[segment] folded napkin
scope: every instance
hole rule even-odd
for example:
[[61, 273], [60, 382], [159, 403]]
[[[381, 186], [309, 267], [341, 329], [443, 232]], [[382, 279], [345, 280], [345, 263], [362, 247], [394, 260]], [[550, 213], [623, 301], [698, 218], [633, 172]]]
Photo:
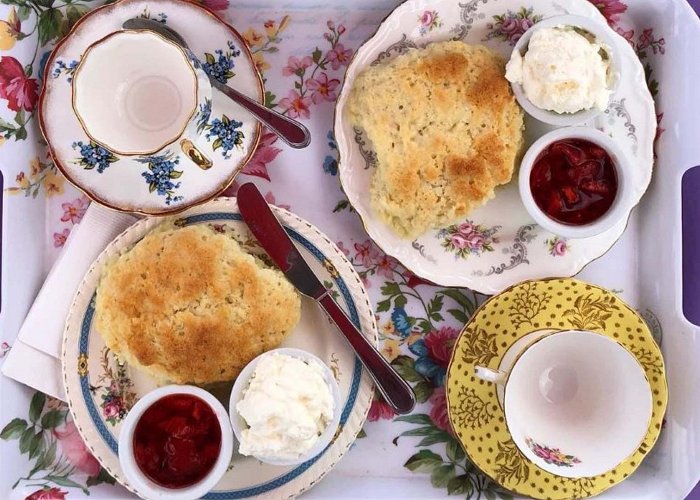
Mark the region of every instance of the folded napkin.
[[7, 376], [57, 398], [64, 399], [60, 359], [65, 321], [75, 293], [85, 274], [93, 262], [108, 243], [136, 221], [136, 217], [105, 208], [95, 203], [91, 203], [82, 220], [72, 231], [55, 263], [47, 277], [19, 331], [17, 338], [2, 367], [2, 373]]

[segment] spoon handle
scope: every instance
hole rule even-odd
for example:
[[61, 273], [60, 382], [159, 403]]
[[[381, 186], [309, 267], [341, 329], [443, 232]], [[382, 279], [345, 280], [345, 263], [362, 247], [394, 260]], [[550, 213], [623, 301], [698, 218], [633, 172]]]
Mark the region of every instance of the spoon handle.
[[304, 125], [262, 105], [234, 89], [213, 79], [212, 80], [214, 87], [225, 94], [252, 114], [268, 128], [281, 138], [285, 142], [292, 147], [299, 149], [308, 146], [311, 140], [309, 131]]

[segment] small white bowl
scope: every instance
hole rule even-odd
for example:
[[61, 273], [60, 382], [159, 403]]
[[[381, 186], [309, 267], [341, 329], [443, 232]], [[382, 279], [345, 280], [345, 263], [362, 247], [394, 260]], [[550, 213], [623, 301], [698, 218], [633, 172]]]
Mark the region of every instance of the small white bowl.
[[[213, 489], [225, 473], [230, 463], [233, 453], [233, 435], [228, 415], [225, 408], [212, 394], [198, 387], [183, 385], [170, 385], [161, 387], [150, 392], [140, 399], [128, 413], [120, 431], [118, 447], [119, 462], [129, 484], [135, 488], [140, 496], [150, 499], [187, 500], [193, 500], [203, 496]], [[195, 396], [205, 401], [212, 409], [216, 415], [221, 429], [221, 445], [220, 454], [211, 471], [199, 483], [183, 488], [168, 488], [158, 485], [147, 477], [140, 469], [135, 460], [133, 452], [133, 436], [136, 425], [145, 411], [161, 398], [175, 394], [186, 394]]]
[[264, 353], [254, 359], [241, 371], [232, 388], [229, 405], [229, 414], [233, 431], [240, 444], [242, 433], [248, 426], [236, 409], [236, 405], [243, 397], [258, 362], [264, 357], [271, 354], [279, 354], [294, 357], [307, 362], [314, 361], [323, 367], [323, 376], [331, 391], [334, 406], [333, 417], [327, 427], [314, 446], [305, 453], [296, 459], [282, 459], [271, 457], [255, 456], [255, 458], [267, 464], [284, 466], [297, 465], [313, 458], [323, 451], [330, 443], [334, 436], [339, 425], [342, 410], [341, 405], [340, 390], [331, 370], [323, 361], [316, 356], [306, 351], [293, 348], [279, 348]]
[[[539, 225], [549, 231], [559, 236], [569, 238], [584, 238], [594, 236], [611, 228], [620, 221], [628, 217], [632, 207], [631, 198], [631, 191], [632, 187], [629, 179], [631, 166], [623, 152], [609, 136], [599, 130], [588, 127], [570, 127], [555, 130], [547, 133], [530, 146], [521, 163], [519, 174], [519, 192], [524, 205], [528, 212]], [[533, 197], [530, 185], [530, 175], [535, 162], [544, 149], [552, 143], [564, 139], [581, 139], [589, 141], [606, 150], [610, 157], [615, 167], [617, 179], [617, 191], [616, 196], [608, 211], [591, 223], [584, 225], [571, 225], [560, 223], [550, 217], [542, 210], [538, 206]]]
[[[539, 22], [526, 31], [516, 43], [513, 52], [519, 52], [523, 57], [527, 51], [527, 47], [533, 34], [540, 29], [561, 26], [569, 26], [583, 29], [595, 36], [596, 40], [603, 43], [610, 49], [608, 55], [611, 60], [610, 87], [611, 91], [608, 103], [613, 99], [621, 79], [621, 62], [618, 45], [612, 34], [612, 30], [608, 26], [588, 17], [573, 15], [561, 15], [545, 19]], [[529, 115], [542, 122], [558, 126], [568, 126], [582, 124], [604, 111], [597, 108], [593, 108], [575, 113], [569, 113], [563, 114], [537, 107], [528, 99], [521, 84], [511, 83], [511, 87], [518, 102]]]

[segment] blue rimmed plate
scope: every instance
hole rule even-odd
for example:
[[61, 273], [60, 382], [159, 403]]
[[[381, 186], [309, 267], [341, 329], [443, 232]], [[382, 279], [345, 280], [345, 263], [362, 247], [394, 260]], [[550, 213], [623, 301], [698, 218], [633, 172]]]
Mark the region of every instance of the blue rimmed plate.
[[[123, 485], [134, 491], [125, 481], [118, 460], [118, 440], [121, 423], [139, 397], [155, 387], [155, 382], [146, 375], [118, 362], [105, 345], [93, 322], [95, 292], [105, 263], [136, 243], [162, 220], [143, 219], [118, 237], [103, 251], [86, 275], [77, 292], [67, 320], [62, 357], [65, 392], [75, 422], [83, 439], [104, 468]], [[276, 499], [296, 496], [310, 487], [323, 477], [347, 451], [365, 421], [373, 393], [372, 383], [353, 351], [335, 327], [311, 299], [303, 297], [301, 321], [282, 345], [309, 351], [324, 360], [332, 369], [341, 389], [342, 412], [339, 430], [329, 447], [316, 457], [298, 466], [286, 467], [267, 465], [252, 458], [234, 454], [229, 470], [217, 486], [206, 498], [243, 498], [262, 494]], [[331, 288], [336, 299], [356, 325], [376, 343], [378, 334], [369, 298], [356, 272], [340, 250], [316, 228], [285, 210], [273, 208], [308, 263], [327, 287]], [[176, 218], [176, 223], [181, 225], [206, 224], [218, 231], [230, 233], [249, 252], [263, 254], [238, 212], [235, 199], [220, 198], [205, 205], [191, 209]], [[225, 402], [229, 399], [224, 391], [220, 396]]]
[[157, 156], [132, 156], [120, 155], [92, 141], [83, 129], [72, 107], [72, 82], [74, 73], [83, 54], [90, 45], [111, 33], [120, 30], [124, 21], [137, 17], [153, 19], [166, 24], [181, 34], [208, 74], [262, 103], [264, 94], [263, 84], [243, 37], [209, 10], [197, 4], [180, 0], [123, 0], [96, 9], [79, 20], [68, 35], [58, 43], [47, 62], [39, 109], [40, 124], [56, 165], [67, 178], [93, 200], [114, 209], [153, 215], [175, 213], [210, 200], [223, 191], [250, 159], [259, 141], [261, 126], [253, 116], [216, 89], [212, 89], [212, 98], [199, 106], [196, 117], [198, 135], [187, 138], [187, 144], [181, 147], [177, 144]]

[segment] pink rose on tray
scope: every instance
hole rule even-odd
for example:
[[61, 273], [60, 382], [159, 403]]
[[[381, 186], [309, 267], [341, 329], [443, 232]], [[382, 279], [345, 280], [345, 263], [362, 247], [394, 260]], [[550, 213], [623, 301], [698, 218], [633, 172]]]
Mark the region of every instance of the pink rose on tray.
[[368, 415], [367, 419], [370, 421], [376, 421], [384, 419], [391, 420], [395, 415], [394, 411], [387, 403], [375, 396], [371, 404]]
[[502, 23], [500, 28], [503, 33], [510, 35], [518, 31], [520, 25], [517, 19], [513, 17], [507, 17]]
[[0, 57], [0, 97], [7, 100], [9, 109], [16, 112], [22, 109], [30, 112], [34, 110], [36, 104], [38, 99], [38, 82], [35, 78], [30, 78], [25, 74], [24, 69], [17, 59], [7, 56], [5, 57]]
[[74, 423], [75, 422], [69, 421], [62, 426], [53, 430], [54, 434], [59, 441], [62, 453], [71, 464], [79, 470], [91, 477], [99, 474], [100, 470], [100, 466], [98, 462], [92, 455], [84, 443]]
[[64, 500], [69, 492], [60, 490], [59, 488], [54, 487], [52, 488], [45, 488], [38, 490], [31, 494], [26, 497], [25, 500]]
[[424, 337], [424, 342], [427, 349], [429, 357], [442, 367], [447, 368], [456, 339], [460, 331], [452, 327], [443, 327], [437, 330], [433, 330]]
[[452, 435], [455, 435], [449, 421], [446, 394], [444, 387], [437, 387], [428, 401], [433, 405], [430, 411], [429, 415], [435, 426], [442, 430], [446, 431]]
[[428, 27], [433, 23], [435, 19], [435, 15], [433, 11], [425, 10], [427, 11], [424, 11], [420, 18], [420, 21], [422, 25]]

